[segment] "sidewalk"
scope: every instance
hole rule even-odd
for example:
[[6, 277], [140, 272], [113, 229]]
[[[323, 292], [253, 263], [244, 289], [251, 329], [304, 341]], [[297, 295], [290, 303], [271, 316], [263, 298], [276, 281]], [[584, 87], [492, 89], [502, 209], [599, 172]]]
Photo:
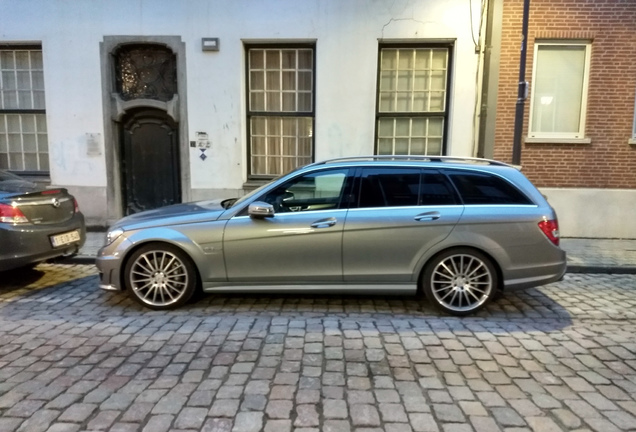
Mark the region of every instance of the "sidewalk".
[[[627, 274], [636, 274], [636, 240], [594, 239], [570, 238], [563, 238], [560, 245], [567, 253], [568, 273], [604, 273]], [[92, 264], [97, 254], [98, 249], [103, 245], [105, 232], [88, 232], [86, 242], [78, 255], [70, 259], [75, 263]]]

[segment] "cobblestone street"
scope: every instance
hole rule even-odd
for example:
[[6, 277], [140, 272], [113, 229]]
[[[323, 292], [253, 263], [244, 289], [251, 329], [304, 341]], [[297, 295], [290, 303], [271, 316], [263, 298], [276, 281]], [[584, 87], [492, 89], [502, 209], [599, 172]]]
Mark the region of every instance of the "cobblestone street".
[[144, 431], [327, 432], [394, 432], [595, 431], [604, 432], [636, 430], [636, 275], [602, 275], [568, 274], [562, 282], [536, 289], [506, 294], [477, 316], [462, 319], [441, 315], [425, 301], [414, 297], [377, 297], [274, 295], [206, 295], [178, 311], [156, 312], [137, 305], [124, 294], [99, 291], [96, 270], [92, 265], [42, 264], [33, 270], [0, 273], [0, 432]]

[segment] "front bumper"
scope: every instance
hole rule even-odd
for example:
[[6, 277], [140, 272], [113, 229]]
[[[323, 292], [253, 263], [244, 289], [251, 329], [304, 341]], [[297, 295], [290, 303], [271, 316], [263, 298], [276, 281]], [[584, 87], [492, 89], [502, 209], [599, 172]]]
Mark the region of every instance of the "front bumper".
[[120, 267], [121, 261], [118, 257], [110, 255], [103, 255], [102, 252], [104, 248], [102, 248], [98, 253], [95, 264], [99, 271], [100, 282], [98, 286], [102, 289], [110, 291], [121, 291], [122, 289], [120, 274]]

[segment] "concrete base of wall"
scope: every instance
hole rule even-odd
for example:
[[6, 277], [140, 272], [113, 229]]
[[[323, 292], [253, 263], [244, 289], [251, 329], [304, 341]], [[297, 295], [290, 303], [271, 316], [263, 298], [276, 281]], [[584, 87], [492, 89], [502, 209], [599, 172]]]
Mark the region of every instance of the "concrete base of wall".
[[547, 197], [549, 202], [556, 210], [558, 217], [561, 237], [603, 238], [636, 239], [636, 190], [606, 189], [552, 188], [540, 188], [541, 192]]
[[242, 189], [192, 189], [191, 193], [192, 195], [193, 201], [205, 200], [216, 199], [223, 199], [240, 197], [246, 194]]
[[65, 187], [77, 200], [80, 210], [84, 214], [87, 227], [108, 227], [112, 221], [107, 221], [107, 196], [106, 187], [69, 186], [63, 185], [60, 187]]

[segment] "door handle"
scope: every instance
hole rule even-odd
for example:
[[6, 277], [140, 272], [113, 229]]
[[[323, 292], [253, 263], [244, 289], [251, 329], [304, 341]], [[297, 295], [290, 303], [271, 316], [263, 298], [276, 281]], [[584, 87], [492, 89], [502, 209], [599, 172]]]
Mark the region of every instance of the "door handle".
[[313, 228], [326, 228], [334, 226], [337, 222], [337, 218], [331, 217], [333, 218], [328, 218], [316, 221], [310, 225]]
[[435, 211], [431, 212], [428, 212], [420, 214], [414, 217], [415, 221], [432, 221], [440, 219], [441, 215], [439, 212]]

